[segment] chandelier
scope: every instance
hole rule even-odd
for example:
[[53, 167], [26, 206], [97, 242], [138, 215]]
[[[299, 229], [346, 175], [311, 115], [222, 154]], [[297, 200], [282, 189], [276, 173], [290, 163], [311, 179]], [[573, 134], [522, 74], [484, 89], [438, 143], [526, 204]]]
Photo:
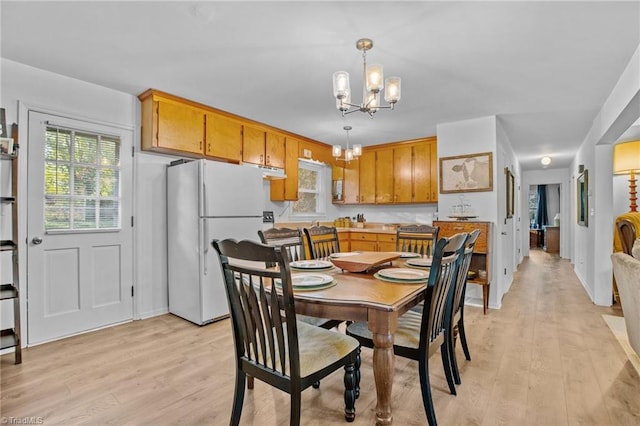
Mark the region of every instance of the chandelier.
[[[333, 74], [333, 92], [336, 99], [336, 108], [341, 111], [343, 116], [350, 113], [357, 111], [368, 113], [371, 118], [378, 109], [383, 108], [394, 109], [395, 104], [400, 100], [401, 94], [401, 81], [400, 77], [389, 77], [384, 81], [382, 65], [374, 64], [367, 66], [366, 57], [366, 52], [373, 47], [373, 40], [364, 38], [356, 41], [356, 48], [362, 52], [363, 60], [363, 73], [362, 104], [351, 104], [351, 93], [349, 79], [349, 73], [346, 71], [338, 71]], [[385, 89], [384, 94], [384, 99], [389, 105], [384, 106], [380, 105], [380, 93], [383, 88]]]
[[[362, 148], [361, 144], [354, 144], [352, 148], [350, 148], [349, 132], [353, 128], [350, 126], [344, 126], [343, 128], [347, 133], [347, 142], [345, 152], [345, 158], [340, 160], [348, 162], [357, 158], [362, 154]], [[341, 145], [333, 145], [332, 152], [333, 156], [337, 159], [342, 155], [342, 149]]]

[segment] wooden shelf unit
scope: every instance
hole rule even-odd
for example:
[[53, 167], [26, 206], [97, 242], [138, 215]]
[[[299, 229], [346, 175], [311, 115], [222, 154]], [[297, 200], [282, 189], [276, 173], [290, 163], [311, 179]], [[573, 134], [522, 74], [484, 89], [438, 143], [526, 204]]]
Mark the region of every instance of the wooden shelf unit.
[[[10, 255], [12, 259], [12, 279], [10, 283], [4, 283], [0, 284], [0, 303], [3, 303], [4, 310], [4, 303], [12, 303], [13, 311], [13, 327], [0, 329], [0, 349], [14, 348], [15, 364], [20, 364], [22, 361], [21, 344], [21, 327], [19, 279], [19, 252], [17, 243], [18, 239], [18, 165], [17, 124], [12, 124], [12, 137], [16, 142], [15, 154], [2, 154], [1, 161], [11, 161], [11, 195], [3, 195], [0, 199], [0, 208], [6, 208], [7, 204], [11, 206], [12, 215], [11, 228], [11, 239], [2, 239], [0, 241], [0, 255], [5, 256]], [[8, 236], [2, 235], [1, 238], [5, 238]]]
[[[483, 301], [483, 312], [486, 314], [488, 307], [489, 290], [492, 279], [492, 246], [491, 248], [493, 222], [475, 221], [434, 221], [433, 225], [439, 227], [439, 237], [449, 237], [455, 234], [463, 232], [469, 233], [475, 229], [480, 229], [480, 233], [476, 242], [471, 262], [470, 270], [476, 273], [473, 279], [468, 279], [468, 283], [482, 285]], [[479, 270], [486, 270], [486, 277], [480, 278]]]

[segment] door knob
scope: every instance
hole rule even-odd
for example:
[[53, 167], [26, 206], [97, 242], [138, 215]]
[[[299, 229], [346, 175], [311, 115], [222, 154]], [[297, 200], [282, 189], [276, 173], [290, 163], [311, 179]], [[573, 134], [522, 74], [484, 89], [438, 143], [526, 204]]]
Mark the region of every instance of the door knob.
[[38, 245], [41, 244], [43, 240], [41, 239], [43, 238], [38, 237], [34, 237], [32, 238], [32, 242], [34, 245]]
[[507, 235], [507, 232], [501, 232], [501, 235]]

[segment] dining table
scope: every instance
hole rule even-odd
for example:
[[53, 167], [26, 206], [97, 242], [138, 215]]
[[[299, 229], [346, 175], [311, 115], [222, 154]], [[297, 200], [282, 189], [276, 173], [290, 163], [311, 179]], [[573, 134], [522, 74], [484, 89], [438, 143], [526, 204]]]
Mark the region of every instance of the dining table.
[[[424, 300], [426, 282], [390, 282], [381, 278], [379, 272], [389, 268], [407, 268], [406, 260], [401, 258], [401, 253], [389, 253], [389, 261], [360, 272], [350, 272], [337, 267], [321, 270], [322, 274], [330, 275], [334, 279], [333, 286], [309, 291], [297, 291], [294, 287], [295, 313], [310, 316], [357, 322], [366, 322], [372, 335], [374, 345], [373, 354], [373, 370], [377, 397], [376, 412], [376, 425], [391, 425], [393, 421], [391, 399], [393, 385], [395, 356], [393, 351], [394, 337], [398, 323], [398, 317]], [[292, 275], [302, 271], [292, 269]]]

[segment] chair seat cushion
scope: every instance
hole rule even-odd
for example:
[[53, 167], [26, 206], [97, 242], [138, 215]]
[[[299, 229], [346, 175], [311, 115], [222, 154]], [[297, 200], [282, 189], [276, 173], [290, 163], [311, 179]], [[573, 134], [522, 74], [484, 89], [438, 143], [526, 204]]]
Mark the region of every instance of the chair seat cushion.
[[634, 244], [631, 252], [633, 257], [637, 258], [635, 259], [640, 259], [640, 238], [637, 238], [634, 242]]
[[322, 369], [353, 352], [359, 346], [359, 342], [353, 338], [340, 333], [311, 325], [297, 321], [299, 346], [301, 377], [305, 377]]
[[303, 315], [297, 314], [299, 315], [296, 315], [297, 320], [301, 322], [319, 327], [321, 327], [325, 324], [333, 320], [322, 318], [314, 317]]
[[[398, 327], [395, 333], [394, 346], [398, 346], [416, 349], [419, 347], [420, 332], [422, 317], [422, 312], [411, 310], [400, 316], [398, 320]], [[354, 322], [347, 327], [348, 333], [357, 336], [372, 340], [372, 335], [365, 322]]]

